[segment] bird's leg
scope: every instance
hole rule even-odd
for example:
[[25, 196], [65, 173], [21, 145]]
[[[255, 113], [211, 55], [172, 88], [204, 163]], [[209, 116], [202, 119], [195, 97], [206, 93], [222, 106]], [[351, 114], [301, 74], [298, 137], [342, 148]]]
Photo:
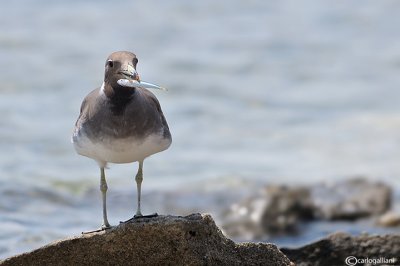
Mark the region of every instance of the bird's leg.
[[141, 212], [141, 186], [143, 179], [143, 169], [142, 171], [143, 165], [143, 161], [139, 161], [139, 166], [138, 171], [135, 178], [137, 186], [137, 211], [134, 217], [141, 217], [143, 216]]
[[100, 168], [101, 172], [100, 186], [100, 190], [102, 193], [102, 197], [103, 217], [103, 223], [101, 227], [99, 229], [91, 231], [83, 232], [82, 233], [82, 234], [86, 234], [90, 233], [103, 231], [103, 230], [111, 228], [107, 218], [106, 199], [106, 193], [108, 188], [107, 183], [105, 178], [105, 174], [104, 167], [102, 167]]
[[138, 218], [148, 218], [157, 217], [158, 215], [159, 214], [155, 213], [148, 215], [142, 215], [141, 210], [141, 186], [143, 179], [143, 161], [139, 161], [139, 168], [135, 179], [137, 184], [137, 192], [138, 198], [137, 207], [137, 211], [133, 218], [133, 219]]
[[102, 229], [106, 229], [111, 227], [108, 221], [107, 217], [106, 198], [106, 193], [108, 188], [106, 180], [105, 175], [104, 167], [101, 167], [101, 174], [100, 189], [102, 193], [102, 197], [103, 213], [103, 224], [101, 227]]
[[139, 161], [139, 168], [135, 178], [137, 186], [137, 209], [136, 213], [133, 218], [130, 219], [124, 222], [120, 222], [120, 223], [124, 223], [129, 222], [135, 219], [142, 218], [148, 218], [157, 217], [158, 215], [159, 214], [155, 213], [148, 215], [142, 215], [141, 210], [141, 186], [143, 179], [143, 161]]

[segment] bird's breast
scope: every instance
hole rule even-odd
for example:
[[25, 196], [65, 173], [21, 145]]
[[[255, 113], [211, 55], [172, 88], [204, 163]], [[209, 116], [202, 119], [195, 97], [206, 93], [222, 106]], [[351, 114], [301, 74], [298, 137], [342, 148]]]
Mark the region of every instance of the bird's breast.
[[78, 154], [80, 154], [99, 161], [114, 163], [129, 163], [143, 160], [151, 155], [165, 150], [171, 145], [171, 138], [166, 138], [161, 134], [157, 133], [149, 135], [141, 139], [133, 138], [122, 138], [118, 139], [105, 137], [94, 140], [89, 138], [84, 132], [79, 132], [78, 134], [74, 134], [73, 139], [74, 146]]

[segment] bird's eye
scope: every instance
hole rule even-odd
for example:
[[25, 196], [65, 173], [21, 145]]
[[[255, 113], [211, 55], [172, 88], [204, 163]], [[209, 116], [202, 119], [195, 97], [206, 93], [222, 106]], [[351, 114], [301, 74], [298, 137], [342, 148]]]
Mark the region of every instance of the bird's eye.
[[133, 59], [133, 63], [135, 66], [138, 62], [138, 59], [136, 58]]
[[108, 65], [106, 66], [113, 67], [114, 63], [112, 60], [108, 60], [106, 64]]

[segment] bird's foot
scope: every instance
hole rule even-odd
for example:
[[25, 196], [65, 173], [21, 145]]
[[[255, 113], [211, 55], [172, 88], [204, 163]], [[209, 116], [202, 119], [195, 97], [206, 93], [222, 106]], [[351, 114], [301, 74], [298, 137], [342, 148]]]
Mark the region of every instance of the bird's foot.
[[104, 231], [113, 228], [109, 225], [103, 225], [98, 229], [90, 231], [85, 231], [81, 233], [83, 234], [88, 234], [98, 232]]
[[137, 219], [146, 218], [151, 218], [158, 217], [158, 214], [156, 213], [155, 213], [148, 215], [136, 214], [131, 218], [127, 220], [122, 222], [122, 221], [119, 223], [128, 223]]
[[146, 218], [151, 218], [158, 217], [158, 213], [152, 213], [154, 214], [145, 215], [139, 214], [135, 214], [133, 218], [130, 219]]

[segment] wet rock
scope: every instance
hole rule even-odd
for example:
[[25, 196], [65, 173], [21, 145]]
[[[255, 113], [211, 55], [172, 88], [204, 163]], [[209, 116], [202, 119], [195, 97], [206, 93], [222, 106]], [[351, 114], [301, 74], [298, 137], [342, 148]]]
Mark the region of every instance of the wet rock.
[[80, 236], [58, 241], [33, 251], [12, 257], [0, 263], [4, 266], [9, 265], [291, 265], [289, 259], [272, 244], [262, 244], [248, 243], [236, 244], [224, 236], [209, 215], [194, 214], [186, 217], [168, 216], [161, 216], [149, 219], [148, 218], [138, 219], [130, 223], [126, 223], [109, 230]]
[[355, 220], [361, 218], [382, 214], [390, 208], [391, 200], [391, 191], [390, 187], [382, 183], [376, 182], [369, 182], [368, 180], [361, 178], [354, 178], [356, 179], [347, 180], [331, 184], [320, 184], [312, 188], [312, 200], [314, 207], [314, 216], [317, 218], [331, 220]]
[[[342, 233], [336, 233], [316, 242], [297, 249], [281, 249], [296, 265], [301, 266], [350, 265], [398, 265], [399, 261], [400, 247], [400, 235], [370, 236], [369, 235], [353, 236]], [[381, 259], [380, 263], [366, 262], [367, 257], [369, 259]], [[364, 260], [364, 262], [354, 263], [356, 259]], [[346, 264], [346, 257], [348, 262], [353, 264]], [[383, 259], [391, 260], [384, 262]]]
[[310, 193], [308, 189], [304, 188], [291, 188], [284, 186], [268, 186], [257, 194], [237, 204], [233, 205], [228, 213], [225, 217], [225, 222], [223, 228], [226, 233], [230, 236], [245, 239], [260, 239], [268, 235], [276, 235], [296, 232], [298, 223], [306, 219], [310, 219], [312, 215], [312, 205], [310, 199]]

